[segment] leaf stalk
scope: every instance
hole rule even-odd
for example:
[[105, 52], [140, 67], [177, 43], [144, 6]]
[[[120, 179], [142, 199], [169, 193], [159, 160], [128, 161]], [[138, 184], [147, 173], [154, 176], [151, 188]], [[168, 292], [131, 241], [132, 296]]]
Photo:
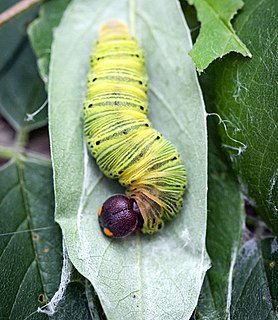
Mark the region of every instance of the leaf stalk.
[[6, 23], [10, 20], [14, 18], [36, 4], [37, 4], [43, 1], [44, 0], [21, 0], [14, 5], [9, 8], [0, 14], [0, 26], [4, 25]]

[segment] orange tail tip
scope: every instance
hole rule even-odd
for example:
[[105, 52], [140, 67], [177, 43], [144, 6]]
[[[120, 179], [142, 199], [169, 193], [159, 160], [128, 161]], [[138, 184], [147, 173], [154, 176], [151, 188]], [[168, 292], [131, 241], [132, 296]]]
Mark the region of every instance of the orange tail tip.
[[124, 34], [128, 33], [128, 27], [126, 23], [120, 20], [116, 19], [110, 19], [101, 24], [99, 29], [99, 33], [101, 37], [109, 35], [118, 34]]

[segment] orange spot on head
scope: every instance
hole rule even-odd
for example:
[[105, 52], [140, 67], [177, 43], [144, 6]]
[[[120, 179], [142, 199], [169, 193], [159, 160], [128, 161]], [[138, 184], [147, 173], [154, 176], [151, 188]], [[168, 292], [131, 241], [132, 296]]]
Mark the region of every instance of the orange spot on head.
[[110, 237], [114, 235], [113, 234], [108, 228], [104, 228], [103, 231], [105, 234], [105, 235]]
[[102, 212], [102, 204], [98, 209], [98, 216], [100, 216]]

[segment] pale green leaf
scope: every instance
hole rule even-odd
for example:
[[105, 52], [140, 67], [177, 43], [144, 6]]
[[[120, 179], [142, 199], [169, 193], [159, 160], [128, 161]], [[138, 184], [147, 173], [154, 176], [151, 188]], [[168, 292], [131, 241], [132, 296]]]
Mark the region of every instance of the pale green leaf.
[[[133, 1], [121, 0], [113, 3], [109, 1], [75, 0], [69, 6], [55, 35], [52, 52], [50, 70], [50, 130], [56, 200], [56, 218], [63, 230], [70, 257], [77, 269], [91, 281], [99, 297], [108, 319], [188, 319], [195, 308], [205, 273], [209, 265], [205, 248], [206, 217], [207, 167], [206, 121], [203, 102], [194, 67], [187, 53], [191, 47], [190, 35], [182, 15], [178, 1]], [[159, 129], [179, 150], [186, 165], [188, 176], [188, 189], [184, 202], [184, 208], [177, 218], [166, 226], [162, 233], [152, 236], [135, 235], [121, 240], [106, 239], [100, 231], [97, 219], [97, 208], [111, 193], [122, 191], [117, 182], [104, 178], [86, 149], [84, 142], [82, 123], [82, 103], [85, 92], [90, 53], [93, 41], [96, 37], [99, 24], [109, 18], [119, 18], [127, 21], [130, 16], [130, 25], [144, 49], [147, 68], [150, 79], [150, 117], [155, 128]]]
[[197, 11], [198, 20], [201, 22], [201, 27], [199, 35], [192, 49], [189, 53], [193, 60], [198, 71], [204, 71], [212, 61], [223, 56], [232, 51], [240, 53], [244, 56], [252, 57], [248, 49], [236, 34], [230, 21], [241, 7], [242, 8], [243, 4], [242, 0], [188, 0], [189, 4], [194, 5]]

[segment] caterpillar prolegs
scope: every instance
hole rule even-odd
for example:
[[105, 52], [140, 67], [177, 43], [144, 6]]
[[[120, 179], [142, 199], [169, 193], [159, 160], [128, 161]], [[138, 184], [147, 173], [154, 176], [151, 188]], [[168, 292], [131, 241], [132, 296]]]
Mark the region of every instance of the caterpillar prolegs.
[[161, 229], [166, 221], [174, 217], [180, 209], [186, 184], [186, 175], [185, 168], [175, 147], [153, 128], [147, 117], [148, 107], [147, 91], [148, 81], [144, 63], [144, 55], [135, 38], [129, 35], [127, 25], [119, 20], [110, 20], [101, 25], [99, 33], [99, 39], [95, 42], [90, 62], [90, 68], [87, 80], [87, 92], [84, 104], [84, 130], [88, 147], [100, 168], [107, 177], [118, 179], [121, 184], [126, 187], [126, 195], [114, 195], [107, 199], [99, 209], [99, 222], [102, 230], [107, 237], [124, 237], [137, 230], [151, 234]]

